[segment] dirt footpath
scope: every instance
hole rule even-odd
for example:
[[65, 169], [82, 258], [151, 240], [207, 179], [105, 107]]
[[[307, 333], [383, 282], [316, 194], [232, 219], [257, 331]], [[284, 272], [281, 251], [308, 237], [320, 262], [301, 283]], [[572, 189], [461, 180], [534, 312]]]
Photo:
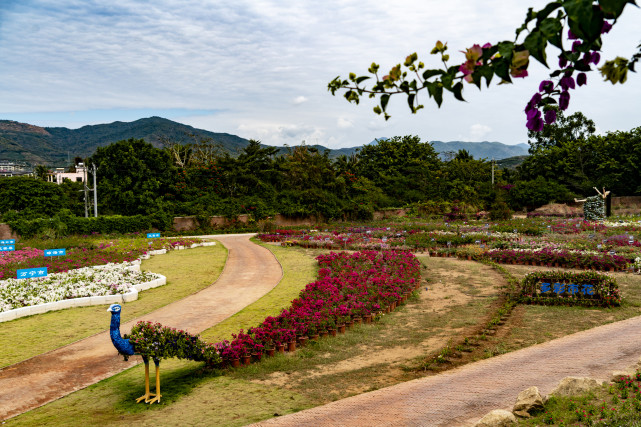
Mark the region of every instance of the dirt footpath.
[[511, 409], [519, 392], [531, 386], [537, 386], [542, 394], [547, 394], [566, 376], [585, 376], [608, 380], [612, 371], [624, 369], [636, 363], [641, 353], [641, 316], [569, 335], [549, 342], [474, 363], [433, 376], [411, 381], [333, 402], [329, 404], [285, 416], [274, 418], [255, 424], [259, 426], [312, 426], [316, 427], [335, 426], [471, 426], [485, 414], [494, 409]]
[[[7, 419], [60, 398], [116, 374], [141, 362], [140, 357], [134, 356], [127, 363], [117, 353], [111, 342], [108, 332], [110, 317], [105, 311], [105, 323], [106, 331], [0, 370], [0, 420]], [[260, 298], [277, 285], [282, 276], [281, 266], [270, 251], [249, 241], [250, 235], [212, 235], [229, 250], [226, 266], [215, 284], [197, 293], [122, 325], [121, 330], [124, 335], [139, 320], [155, 321], [193, 333], [199, 333], [229, 317]]]

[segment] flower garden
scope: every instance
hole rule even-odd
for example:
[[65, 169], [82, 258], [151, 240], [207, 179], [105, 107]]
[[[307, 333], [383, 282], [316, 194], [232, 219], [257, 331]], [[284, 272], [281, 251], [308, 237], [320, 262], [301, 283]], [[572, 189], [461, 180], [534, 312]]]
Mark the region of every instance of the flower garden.
[[[201, 239], [190, 239], [159, 240], [128, 239], [108, 242], [84, 241], [82, 246], [67, 248], [65, 256], [45, 257], [44, 250], [21, 245], [14, 251], [0, 253], [0, 313], [19, 308], [72, 299], [130, 293], [135, 286], [157, 279], [159, 275], [137, 271], [131, 262], [152, 251], [164, 249], [169, 250], [198, 243]], [[34, 268], [47, 267], [49, 274], [45, 277], [17, 279], [15, 274], [18, 269]]]
[[[615, 316], [621, 310], [632, 310], [627, 303], [629, 285], [618, 288], [623, 277], [635, 279], [641, 268], [641, 222], [590, 222], [575, 218], [559, 219], [542, 217], [498, 222], [474, 221], [438, 221], [420, 222], [402, 219], [371, 225], [338, 224], [326, 225], [317, 230], [298, 228], [281, 229], [258, 235], [259, 240], [282, 247], [281, 251], [301, 251], [315, 255], [319, 274], [275, 313], [255, 319], [253, 323], [237, 327], [226, 339], [218, 338], [208, 343], [187, 332], [152, 322], [139, 322], [127, 337], [135, 342], [140, 352], [150, 358], [174, 357], [204, 362], [227, 378], [251, 378], [256, 369], [270, 372], [280, 365], [319, 356], [319, 347], [324, 357], [333, 347], [331, 343], [349, 341], [366, 333], [380, 333], [397, 314], [384, 316], [401, 306], [400, 314], [413, 311], [425, 293], [416, 291], [423, 279], [429, 281], [434, 272], [430, 269], [423, 271], [427, 259], [430, 265], [485, 265], [489, 270], [519, 272], [513, 288], [499, 289], [499, 295], [511, 294], [506, 304], [499, 296], [478, 321], [479, 332], [462, 332], [441, 345], [439, 350], [425, 353], [421, 362], [410, 363], [405, 369], [412, 372], [438, 370], [473, 360], [486, 352], [492, 337], [508, 320], [514, 307], [526, 307], [539, 316], [565, 316], [564, 310], [576, 310], [567, 306], [579, 305], [579, 312], [569, 311], [570, 317], [604, 310], [602, 317]], [[5, 256], [3, 266], [37, 265], [40, 260], [72, 266], [95, 260], [118, 260], [117, 256], [138, 258], [148, 251], [190, 245], [196, 240], [185, 239], [170, 243], [160, 240], [125, 239], [118, 241], [101, 241], [87, 247], [70, 247], [66, 253], [74, 262], [53, 258], [41, 258], [43, 250], [23, 247]], [[95, 294], [116, 293], [128, 285], [111, 285], [102, 290], [90, 290]], [[87, 268], [72, 269], [63, 275], [101, 273]], [[86, 289], [89, 275], [77, 280]], [[249, 369], [227, 369], [251, 364], [259, 361]], [[64, 290], [66, 299], [74, 291]], [[430, 322], [438, 322], [435, 314]], [[35, 298], [36, 290], [28, 298]]]

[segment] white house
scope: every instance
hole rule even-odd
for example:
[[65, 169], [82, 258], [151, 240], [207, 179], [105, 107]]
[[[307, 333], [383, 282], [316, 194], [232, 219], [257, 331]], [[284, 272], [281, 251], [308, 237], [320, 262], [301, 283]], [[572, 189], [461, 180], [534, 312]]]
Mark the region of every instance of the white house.
[[49, 182], [53, 182], [61, 185], [64, 179], [68, 179], [74, 182], [84, 182], [86, 175], [85, 167], [82, 163], [76, 166], [76, 172], [64, 172], [64, 168], [58, 168], [54, 171], [49, 173], [47, 179]]

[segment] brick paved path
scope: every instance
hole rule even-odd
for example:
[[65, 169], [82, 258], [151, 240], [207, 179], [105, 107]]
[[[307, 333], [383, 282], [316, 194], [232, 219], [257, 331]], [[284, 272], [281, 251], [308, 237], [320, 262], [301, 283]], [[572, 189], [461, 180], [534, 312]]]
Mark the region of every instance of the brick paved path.
[[[137, 355], [126, 362], [116, 352], [106, 331], [0, 370], [0, 420], [4, 420], [50, 402], [116, 374], [141, 362]], [[197, 293], [122, 325], [120, 330], [126, 334], [138, 320], [155, 321], [194, 333], [199, 333], [232, 315], [261, 297], [277, 285], [282, 276], [282, 269], [270, 251], [249, 241], [250, 235], [221, 235], [213, 237], [222, 242], [229, 251], [225, 267], [215, 284]], [[105, 311], [105, 328], [109, 328], [110, 314]]]
[[497, 409], [511, 409], [519, 392], [531, 386], [537, 386], [542, 394], [548, 394], [565, 376], [587, 376], [608, 380], [611, 371], [624, 369], [635, 364], [641, 354], [641, 316], [584, 331], [549, 342], [464, 366], [441, 374], [412, 381], [348, 398], [325, 405], [285, 416], [272, 419], [256, 424], [264, 426], [470, 426], [490, 410]]

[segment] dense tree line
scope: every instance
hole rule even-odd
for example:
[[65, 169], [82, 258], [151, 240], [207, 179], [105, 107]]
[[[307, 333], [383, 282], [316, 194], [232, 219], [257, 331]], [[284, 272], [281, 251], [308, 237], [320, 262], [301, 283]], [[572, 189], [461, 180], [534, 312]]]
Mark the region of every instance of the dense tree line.
[[[253, 139], [236, 157], [223, 151], [210, 141], [187, 145], [167, 143], [161, 150], [142, 140], [128, 139], [100, 148], [88, 161], [98, 166], [99, 213], [104, 214], [131, 215], [199, 216], [222, 215], [232, 218], [240, 214], [250, 214], [257, 220], [279, 213], [291, 216], [317, 216], [327, 219], [369, 219], [376, 209], [413, 206], [420, 212], [443, 215], [452, 209], [482, 210], [535, 208], [549, 202], [565, 202], [576, 196], [592, 195], [594, 186], [608, 188], [615, 195], [641, 194], [641, 128], [595, 136], [595, 124], [580, 113], [565, 117], [559, 110], [557, 123], [545, 127], [544, 131], [530, 134], [530, 156], [515, 170], [495, 170], [492, 184], [492, 162], [482, 159], [475, 159], [463, 149], [443, 161], [430, 144], [415, 136], [395, 137], [362, 147], [354, 156], [331, 159], [327, 153], [304, 145], [290, 148], [286, 154], [279, 155], [276, 148], [263, 146]], [[69, 209], [76, 215], [84, 214], [82, 184], [67, 182], [60, 186], [30, 178], [2, 178], [0, 182], [0, 212], [5, 220], [21, 217], [53, 216], [62, 209]]]

